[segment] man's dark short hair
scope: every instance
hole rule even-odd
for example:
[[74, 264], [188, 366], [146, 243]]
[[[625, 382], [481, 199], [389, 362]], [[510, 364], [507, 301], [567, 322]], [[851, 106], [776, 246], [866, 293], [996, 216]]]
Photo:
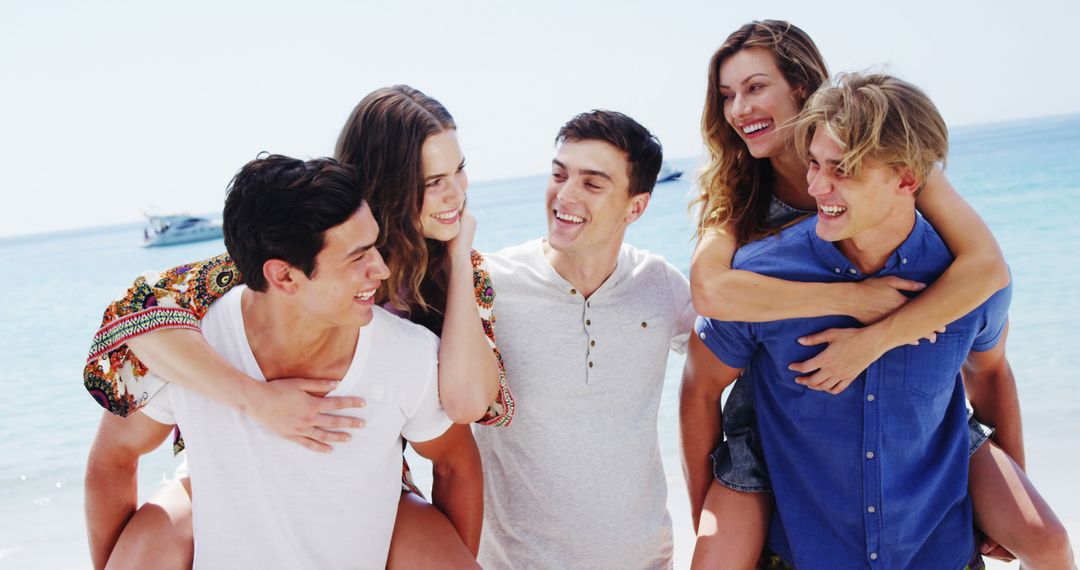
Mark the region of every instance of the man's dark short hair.
[[304, 161], [280, 155], [267, 155], [247, 163], [230, 182], [223, 213], [224, 240], [227, 250], [249, 287], [256, 291], [265, 291], [268, 285], [263, 273], [263, 264], [270, 259], [280, 259], [301, 270], [311, 278], [316, 270], [316, 257], [324, 245], [324, 232], [344, 222], [358, 211], [363, 203], [363, 195], [353, 168], [325, 158]]
[[596, 140], [609, 143], [625, 153], [629, 164], [629, 195], [633, 196], [643, 193], [652, 193], [663, 159], [662, 147], [658, 139], [643, 126], [628, 116], [619, 112], [603, 110], [594, 110], [576, 116], [566, 123], [560, 130], [556, 138], [556, 143]]

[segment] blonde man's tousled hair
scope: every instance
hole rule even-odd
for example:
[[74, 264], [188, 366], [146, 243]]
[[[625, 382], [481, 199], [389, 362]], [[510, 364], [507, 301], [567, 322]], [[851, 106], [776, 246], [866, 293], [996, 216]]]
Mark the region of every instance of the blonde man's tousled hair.
[[914, 85], [889, 75], [848, 73], [838, 75], [833, 82], [822, 87], [810, 97], [795, 124], [795, 143], [800, 156], [808, 156], [808, 149], [817, 129], [822, 127], [844, 152], [837, 168], [849, 176], [859, 178], [864, 158], [874, 159], [892, 168], [910, 168], [922, 187], [936, 162], [944, 165], [948, 149], [948, 129], [936, 107], [925, 93]]

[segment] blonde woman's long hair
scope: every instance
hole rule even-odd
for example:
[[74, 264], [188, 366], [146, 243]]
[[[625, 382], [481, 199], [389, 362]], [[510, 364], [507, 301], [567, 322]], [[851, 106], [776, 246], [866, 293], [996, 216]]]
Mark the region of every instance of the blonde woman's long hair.
[[698, 209], [698, 237], [710, 230], [734, 220], [737, 244], [742, 245], [770, 234], [766, 222], [774, 180], [774, 172], [768, 160], [753, 158], [738, 134], [726, 123], [720, 89], [720, 68], [726, 59], [745, 49], [764, 48], [772, 53], [779, 69], [798, 98], [800, 109], [811, 94], [828, 81], [829, 75], [826, 65], [816, 45], [803, 30], [785, 21], [763, 20], [745, 24], [729, 36], [710, 59], [707, 90], [701, 125], [703, 139], [710, 159], [698, 178], [699, 193], [690, 204]]

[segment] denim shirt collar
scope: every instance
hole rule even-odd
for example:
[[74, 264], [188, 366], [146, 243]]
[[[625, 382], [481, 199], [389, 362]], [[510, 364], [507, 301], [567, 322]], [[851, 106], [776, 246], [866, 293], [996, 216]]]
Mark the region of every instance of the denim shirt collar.
[[913, 227], [905, 240], [892, 252], [881, 270], [873, 274], [865, 274], [839, 250], [834, 243], [824, 240], [817, 236], [816, 232], [811, 231], [809, 236], [815, 251], [822, 263], [838, 275], [843, 275], [860, 280], [865, 278], [898, 273], [916, 263], [929, 225], [920, 215], [916, 214]]

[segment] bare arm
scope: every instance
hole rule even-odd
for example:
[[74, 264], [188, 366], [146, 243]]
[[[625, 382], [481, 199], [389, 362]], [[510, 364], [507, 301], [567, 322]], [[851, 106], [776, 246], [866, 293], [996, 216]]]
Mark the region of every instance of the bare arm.
[[696, 532], [707, 493], [713, 479], [710, 454], [723, 439], [720, 406], [721, 399], [724, 389], [738, 378], [740, 370], [729, 367], [717, 358], [695, 334], [690, 336], [680, 392], [679, 424], [683, 469], [689, 495], [694, 528]]
[[356, 397], [317, 397], [310, 393], [326, 393], [339, 385], [337, 380], [311, 379], [286, 379], [260, 383], [229, 364], [209, 345], [201, 333], [189, 330], [169, 329], [130, 339], [128, 345], [138, 358], [159, 376], [248, 414], [275, 433], [315, 451], [330, 451], [329, 443], [349, 440], [348, 434], [326, 428], [357, 428], [363, 424], [358, 418], [333, 415], [326, 412], [345, 408], [364, 406], [364, 400]]
[[972, 311], [1009, 283], [1010, 277], [1004, 258], [992, 233], [976, 212], [955, 190], [940, 171], [934, 168], [916, 205], [946, 243], [955, 259], [945, 272], [923, 293], [899, 310], [871, 326], [868, 334], [880, 334], [881, 354], [890, 349], [919, 339], [928, 331], [940, 328]]
[[893, 277], [866, 280], [860, 283], [821, 283], [788, 281], [743, 270], [733, 270], [731, 264], [737, 247], [733, 223], [723, 227], [710, 229], [701, 237], [692, 258], [690, 279], [693, 302], [696, 310], [704, 316], [725, 321], [760, 322], [831, 315], [850, 315], [864, 322], [873, 322], [894, 311], [907, 301], [901, 290], [916, 291], [923, 289], [922, 284]]
[[475, 556], [478, 551], [483, 518], [483, 478], [480, 456], [469, 426], [454, 424], [441, 437], [425, 442], [412, 442], [413, 448], [422, 456], [431, 460], [433, 465], [432, 503], [446, 515], [471, 553]]
[[965, 388], [975, 414], [976, 419], [995, 428], [994, 441], [1023, 469], [1025, 465], [1025, 455], [1023, 439], [1021, 415], [1015, 378], [1007, 358], [1005, 349], [1008, 324], [997, 345], [987, 352], [970, 352], [964, 366], [964, 380]]
[[104, 568], [121, 533], [137, 507], [137, 471], [139, 458], [159, 446], [169, 436], [172, 426], [157, 423], [142, 414], [134, 414], [126, 419], [104, 412], [88, 458], [84, 483], [85, 487], [85, 512], [89, 545], [94, 569]]
[[[274, 432], [314, 450], [330, 451], [325, 442], [344, 441], [348, 435], [325, 428], [356, 427], [356, 418], [343, 419], [324, 412], [363, 405], [357, 398], [317, 398], [307, 393], [324, 393], [336, 387], [336, 382], [324, 380], [287, 379], [269, 383], [257, 382], [223, 360], [202, 337], [198, 324], [213, 302], [243, 280], [229, 256], [221, 255], [210, 259], [182, 265], [160, 273], [139, 276], [122, 297], [107, 307], [101, 327], [93, 339], [91, 353], [84, 371], [84, 384], [99, 403], [117, 415], [128, 416], [144, 402], [135, 399], [144, 393], [155, 394], [164, 381], [173, 381], [205, 396], [245, 412]], [[148, 366], [156, 375], [146, 375]]]
[[445, 317], [441, 337], [439, 353], [439, 376], [440, 398], [449, 417], [456, 423], [470, 423], [483, 417], [498, 394], [499, 386], [499, 374], [498, 363], [485, 335], [477, 309], [474, 287], [471, 245], [477, 223], [466, 209], [461, 215], [461, 232], [448, 245], [450, 270]]
[[805, 362], [792, 364], [791, 369], [806, 373], [799, 381], [811, 388], [836, 393], [843, 391], [868, 365], [896, 346], [917, 342], [921, 338], [972, 311], [1009, 283], [1008, 269], [994, 238], [977, 214], [954, 190], [939, 170], [935, 169], [916, 204], [935, 228], [954, 254], [955, 260], [938, 279], [922, 294], [885, 318], [865, 328], [849, 330], [832, 329], [800, 339], [803, 344], [812, 345], [829, 343], [828, 347], [815, 357]]

